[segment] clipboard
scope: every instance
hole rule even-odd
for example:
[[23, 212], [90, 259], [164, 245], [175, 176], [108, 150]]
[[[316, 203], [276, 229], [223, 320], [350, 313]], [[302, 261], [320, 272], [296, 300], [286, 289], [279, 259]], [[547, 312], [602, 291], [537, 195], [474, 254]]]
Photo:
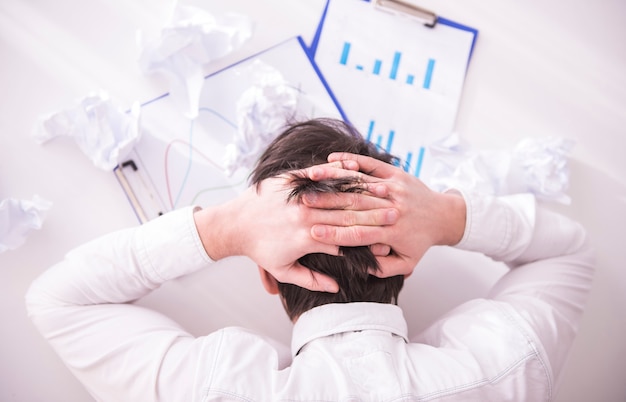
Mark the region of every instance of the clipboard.
[[190, 205], [215, 205], [231, 199], [248, 187], [249, 168], [241, 167], [230, 174], [225, 171], [223, 159], [228, 145], [232, 143], [237, 127], [236, 105], [242, 94], [254, 85], [254, 64], [260, 62], [279, 71], [286, 82], [298, 91], [298, 116], [292, 116], [296, 121], [318, 117], [347, 118], [310, 55], [301, 37], [295, 37], [205, 77], [200, 100], [200, 110], [197, 118], [191, 121], [176, 110], [168, 93], [144, 103], [141, 107], [141, 137], [127, 158], [113, 170], [141, 224], [174, 209]]
[[349, 120], [365, 138], [398, 158], [403, 169], [426, 181], [436, 167], [432, 161], [430, 147], [453, 133], [465, 77], [478, 34], [477, 30], [444, 18], [403, 0], [328, 0], [309, 50], [335, 94]]

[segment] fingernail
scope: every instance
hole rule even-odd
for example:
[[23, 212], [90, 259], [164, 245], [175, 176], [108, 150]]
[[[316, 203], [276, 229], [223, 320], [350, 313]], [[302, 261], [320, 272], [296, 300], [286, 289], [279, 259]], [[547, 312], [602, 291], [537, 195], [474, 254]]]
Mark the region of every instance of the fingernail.
[[320, 168], [316, 167], [313, 167], [310, 172], [310, 177], [312, 180], [316, 180], [322, 176], [323, 172]]
[[359, 168], [358, 162], [350, 160], [346, 160], [342, 162], [344, 163], [343, 164], [346, 169], [353, 170], [358, 170]]
[[324, 288], [324, 291], [330, 293], [336, 293], [340, 290], [339, 289], [337, 284], [326, 284]]
[[323, 226], [315, 225], [317, 226], [313, 226], [312, 231], [314, 237], [323, 238], [326, 232], [325, 228]]
[[393, 224], [397, 222], [398, 216], [399, 215], [397, 210], [395, 209], [389, 209], [386, 214], [386, 218], [387, 224]]
[[317, 201], [319, 197], [317, 193], [308, 193], [304, 195], [304, 200], [306, 204], [313, 204]]

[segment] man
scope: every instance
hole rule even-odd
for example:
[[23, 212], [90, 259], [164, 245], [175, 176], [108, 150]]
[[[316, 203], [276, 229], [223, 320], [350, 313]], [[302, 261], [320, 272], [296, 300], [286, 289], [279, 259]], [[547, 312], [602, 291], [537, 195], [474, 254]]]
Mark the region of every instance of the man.
[[[347, 125], [327, 119], [297, 124], [287, 130], [266, 150], [252, 176], [254, 186], [227, 204], [206, 208], [187, 208], [175, 211], [137, 228], [114, 233], [77, 248], [34, 282], [27, 296], [28, 312], [41, 332], [96, 399], [106, 401], [192, 401], [225, 400], [269, 401], [506, 400], [539, 401], [553, 398], [566, 357], [577, 330], [592, 279], [593, 257], [582, 227], [568, 219], [536, 207], [532, 196], [482, 197], [461, 191], [434, 193], [421, 182], [388, 163], [391, 159], [368, 144]], [[246, 255], [258, 264], [265, 289], [279, 294], [294, 324], [291, 357], [286, 359], [263, 337], [245, 330], [229, 328], [195, 339], [176, 324], [160, 314], [125, 303], [143, 296], [165, 281], [209, 266], [211, 262], [233, 255]], [[410, 341], [401, 310], [393, 304], [405, 275], [409, 275], [425, 251], [433, 245], [446, 245], [481, 252], [512, 267], [494, 287], [488, 299], [473, 300], [455, 309]], [[370, 287], [385, 291], [369, 293]]]

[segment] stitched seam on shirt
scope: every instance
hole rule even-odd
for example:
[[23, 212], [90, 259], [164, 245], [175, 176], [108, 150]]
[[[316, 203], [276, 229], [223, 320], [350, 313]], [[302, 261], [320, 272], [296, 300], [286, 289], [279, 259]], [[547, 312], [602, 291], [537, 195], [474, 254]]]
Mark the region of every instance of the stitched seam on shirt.
[[363, 400], [357, 395], [348, 395], [339, 399], [336, 398], [332, 399], [321, 399], [315, 398], [317, 399], [291, 398], [284, 398], [271, 401], [273, 402], [335, 402], [339, 401], [346, 402], [352, 401], [359, 402]]
[[469, 195], [464, 192], [461, 192], [463, 198], [466, 204], [466, 229], [461, 240], [457, 245], [458, 246], [464, 247], [467, 242], [472, 238], [472, 229], [475, 218], [476, 211], [474, 209], [473, 199]]
[[[142, 263], [145, 262], [146, 266], [149, 270], [150, 280], [159, 283], [166, 281], [167, 279], [162, 276], [154, 263], [148, 244], [148, 238], [145, 236], [140, 236], [139, 240], [141, 244], [140, 250]], [[141, 232], [147, 230], [143, 226], [139, 228]]]
[[215, 356], [210, 369], [208, 378], [206, 379], [203, 387], [204, 389], [202, 393], [202, 400], [206, 400], [211, 392], [211, 385], [213, 382], [214, 373], [216, 372], [217, 368], [217, 362], [219, 361], [221, 352], [221, 346], [223, 342], [224, 336], [224, 329], [220, 331], [220, 336], [218, 344], [217, 344]]
[[163, 278], [159, 275], [156, 271], [149, 254], [146, 237], [138, 234], [143, 232], [143, 227], [141, 227], [136, 231], [132, 235], [131, 241], [131, 245], [135, 242], [137, 242], [137, 258], [141, 267], [146, 267], [149, 275], [149, 281], [158, 281]]
[[[486, 378], [454, 387], [448, 388], [423, 395], [414, 395], [420, 401], [426, 401], [438, 398], [444, 396], [453, 395], [460, 392], [478, 388], [485, 385], [497, 382], [520, 365], [532, 358], [536, 358], [543, 368], [546, 377], [548, 388], [548, 394], [546, 400], [550, 400], [553, 392], [551, 379], [545, 361], [535, 346], [533, 339], [527, 333], [519, 324], [515, 318], [498, 303], [490, 300], [488, 302], [494, 305], [510, 323], [519, 330], [529, 344], [532, 349], [529, 353], [521, 357], [510, 365], [496, 374], [495, 376]], [[399, 397], [394, 400], [399, 401], [406, 397]]]
[[502, 251], [506, 251], [507, 248], [512, 238], [512, 212], [508, 210], [505, 210], [504, 219], [505, 220], [504, 225], [504, 232], [500, 243], [496, 250], [496, 255], [499, 255]]
[[192, 206], [191, 211], [191, 219], [188, 220], [186, 225], [188, 232], [189, 237], [190, 237], [192, 242], [199, 252], [203, 259], [207, 264], [213, 262], [214, 262], [207, 253], [205, 249], [197, 229], [195, 225], [195, 221], [193, 217], [196, 210], [196, 208]]
[[[252, 399], [230, 391], [219, 389], [212, 389], [208, 391], [208, 395], [216, 395], [232, 397], [242, 401], [253, 402], [258, 402], [258, 399]], [[274, 402], [337, 402], [337, 399], [317, 399], [301, 398], [282, 398], [280, 399], [270, 399]], [[348, 396], [339, 400], [343, 401], [362, 401], [358, 396]]]
[[[492, 377], [485, 378], [464, 384], [432, 392], [432, 393], [421, 395], [410, 393], [387, 400], [390, 401], [399, 401], [406, 400], [425, 401], [456, 394], [478, 388], [482, 386], [494, 383], [498, 381], [520, 365], [534, 357], [539, 357], [540, 362], [542, 360], [537, 352], [533, 347], [533, 350], [520, 358]], [[215, 395], [220, 395], [232, 397], [242, 401], [254, 401], [254, 400], [225, 390], [217, 389], [211, 389], [209, 385], [206, 390], [204, 398], [208, 397], [210, 394]], [[331, 402], [331, 400], [319, 399], [286, 398], [279, 401], [302, 402]], [[354, 397], [349, 397], [341, 400], [350, 400]]]
[[495, 306], [512, 325], [516, 327], [525, 338], [531, 347], [538, 360], [542, 366], [545, 374], [548, 387], [548, 393], [547, 400], [551, 400], [553, 393], [553, 385], [552, 378], [550, 374], [551, 370], [549, 369], [547, 364], [537, 348], [536, 349], [535, 341], [518, 322], [508, 311], [501, 306], [499, 302], [496, 302], [492, 300], [488, 301]]
[[[529, 359], [537, 355], [536, 353], [533, 352], [521, 357], [496, 375], [492, 377], [479, 380], [433, 392], [428, 394], [413, 396], [419, 401], [426, 401], [442, 397], [461, 393], [461, 392], [479, 388], [479, 387], [497, 382], [497, 381]], [[406, 397], [401, 397], [394, 400], [401, 400]]]
[[254, 402], [257, 400], [248, 398], [236, 393], [231, 392], [226, 390], [214, 389], [207, 389], [206, 398], [210, 395], [218, 395], [228, 397], [231, 399], [236, 399], [242, 401], [250, 402]]

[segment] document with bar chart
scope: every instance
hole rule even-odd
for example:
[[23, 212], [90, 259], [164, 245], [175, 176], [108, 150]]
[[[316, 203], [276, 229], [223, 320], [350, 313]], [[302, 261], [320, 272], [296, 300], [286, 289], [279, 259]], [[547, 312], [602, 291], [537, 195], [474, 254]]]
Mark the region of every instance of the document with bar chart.
[[313, 45], [311, 52], [349, 120], [367, 139], [400, 159], [401, 167], [420, 178], [428, 161], [428, 145], [449, 135], [453, 131], [467, 68], [477, 31], [441, 18], [434, 27], [428, 27], [408, 17], [378, 10], [366, 0], [330, 0]]

